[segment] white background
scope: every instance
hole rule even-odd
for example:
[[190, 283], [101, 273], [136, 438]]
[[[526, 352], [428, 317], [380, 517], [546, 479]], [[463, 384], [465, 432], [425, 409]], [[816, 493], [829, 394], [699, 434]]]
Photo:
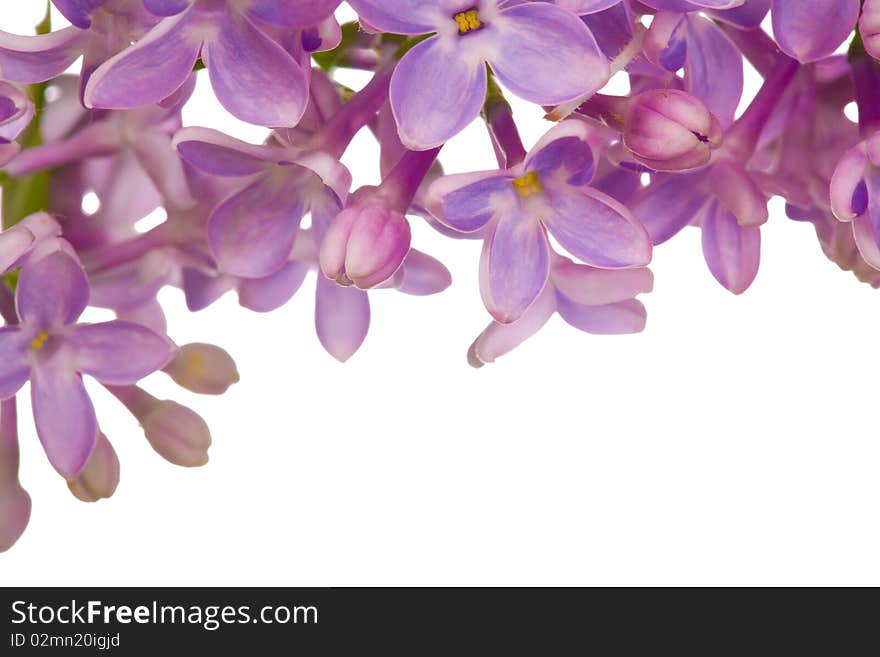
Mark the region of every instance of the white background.
[[[877, 341], [880, 313], [878, 294], [823, 258], [811, 227], [787, 221], [777, 199], [764, 234], [764, 258], [758, 280], [746, 295], [735, 298], [714, 282], [701, 259], [698, 230], [688, 230], [655, 252], [656, 292], [643, 298], [650, 311], [645, 334], [612, 338], [583, 335], [556, 318], [535, 338], [496, 364], [475, 372], [465, 362], [466, 349], [488, 320], [477, 291], [478, 244], [445, 239], [414, 221], [414, 245], [445, 260], [456, 281], [442, 296], [419, 299], [384, 290], [371, 295], [374, 325], [362, 350], [345, 366], [323, 353], [313, 331], [313, 277], [288, 306], [266, 317], [239, 308], [232, 294], [204, 313], [189, 315], [178, 290], [163, 291], [174, 340], [217, 342], [236, 357], [243, 380], [222, 398], [198, 397], [179, 390], [162, 374], [144, 382], [155, 395], [174, 398], [200, 411], [214, 429], [210, 464], [194, 471], [171, 466], [151, 451], [134, 420], [94, 382], [89, 382], [103, 427], [122, 461], [122, 480], [114, 498], [89, 505], [76, 501], [45, 459], [31, 425], [27, 394], [21, 395], [22, 481], [34, 500], [30, 526], [14, 549], [0, 556], [0, 583], [11, 585], [880, 585], [878, 510]], [[442, 159], [451, 172], [495, 166], [484, 128], [476, 124], [450, 144]], [[214, 126], [256, 142], [264, 132], [235, 122], [219, 108], [204, 78], [185, 118], [188, 124]], [[346, 157], [359, 184], [376, 182], [376, 146], [362, 134]], [[26, 34], [39, 14], [40, 1], [4, 6], [0, 28]], [[546, 129], [538, 109], [517, 105], [528, 146]]]

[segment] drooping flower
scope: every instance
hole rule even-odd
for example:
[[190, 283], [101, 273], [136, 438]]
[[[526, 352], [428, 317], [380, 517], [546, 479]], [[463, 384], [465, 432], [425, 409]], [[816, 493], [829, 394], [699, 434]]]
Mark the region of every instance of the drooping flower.
[[317, 204], [330, 204], [341, 210], [347, 196], [351, 178], [346, 168], [330, 155], [322, 151], [305, 150], [280, 142], [270, 145], [254, 146], [209, 129], [187, 128], [177, 134], [174, 141], [179, 152], [188, 163], [207, 173], [217, 176], [246, 179], [250, 184], [223, 202], [213, 212], [208, 223], [208, 239], [214, 256], [221, 271], [246, 278], [263, 278], [277, 272], [287, 262], [297, 236], [302, 218]]
[[98, 430], [94, 409], [82, 381], [82, 374], [88, 374], [103, 382], [118, 385], [130, 384], [165, 366], [174, 355], [176, 348], [171, 341], [138, 324], [118, 320], [96, 324], [75, 324], [88, 302], [89, 288], [85, 274], [79, 264], [66, 251], [58, 250], [23, 268], [16, 292], [16, 308], [21, 324], [0, 329], [0, 399], [10, 399], [29, 379], [37, 433], [53, 466], [68, 480], [75, 479], [86, 465], [97, 440]]
[[[236, 290], [242, 306], [256, 312], [269, 312], [282, 306], [299, 290], [310, 270], [317, 271], [315, 302], [315, 329], [320, 342], [326, 351], [339, 361], [344, 362], [354, 355], [366, 338], [371, 320], [368, 292], [354, 286], [344, 287], [329, 279], [319, 269], [319, 251], [325, 235], [338, 211], [336, 204], [314, 206], [311, 213], [312, 227], [299, 233], [288, 263], [277, 272], [265, 278], [239, 278], [225, 274], [194, 269], [185, 269], [183, 283], [189, 309], [195, 312], [206, 308], [229, 290]], [[438, 260], [411, 248], [403, 263], [390, 279], [379, 285], [380, 289], [395, 289], [408, 295], [425, 296], [440, 293], [451, 285], [451, 274]]]
[[31, 121], [34, 113], [33, 103], [22, 91], [7, 83], [0, 81], [0, 166], [5, 164], [18, 154], [20, 147], [14, 140], [21, 134]]
[[598, 268], [614, 269], [640, 267], [650, 263], [652, 250], [648, 233], [625, 206], [613, 198], [589, 186], [594, 174], [594, 157], [589, 145], [589, 128], [585, 122], [569, 119], [547, 133], [530, 152], [523, 163], [507, 170], [447, 176], [434, 183], [429, 190], [432, 212], [448, 226], [465, 233], [485, 230], [484, 247], [480, 266], [481, 290], [487, 309], [501, 324], [516, 321], [542, 292], [548, 279], [551, 263], [551, 252], [547, 231], [571, 254], [582, 262]]
[[[649, 77], [640, 80], [640, 85], [654, 86], [681, 85], [683, 89], [703, 102], [713, 115], [726, 127], [732, 123], [743, 92], [743, 65], [740, 51], [714, 22], [698, 13], [682, 13], [671, 11], [658, 11], [644, 39], [644, 51], [649, 60], [658, 66], [661, 71], [666, 71], [666, 78], [662, 80], [653, 80]], [[683, 79], [679, 80], [675, 73], [683, 68]]]
[[492, 363], [499, 357], [509, 352], [540, 330], [556, 312], [570, 325], [587, 333], [605, 335], [637, 333], [645, 329], [646, 309], [635, 297], [653, 290], [653, 274], [646, 268], [623, 270], [604, 270], [574, 263], [570, 259], [554, 254], [548, 282], [540, 296], [518, 320], [512, 323], [492, 322], [472, 345], [468, 353], [468, 360], [472, 366], [477, 367]]
[[82, 56], [82, 66], [79, 78], [80, 96], [96, 68], [143, 36], [159, 20], [144, 9], [141, 3], [124, 0], [58, 0], [57, 4], [73, 25], [47, 34], [32, 36], [19, 36], [0, 31], [0, 77], [11, 81], [30, 84], [47, 81], [61, 74]]
[[352, 0], [351, 4], [366, 25], [373, 29], [410, 35], [435, 34], [411, 49], [400, 61], [391, 82], [391, 103], [404, 145], [413, 150], [425, 150], [439, 146], [458, 133], [479, 114], [487, 91], [486, 62], [504, 86], [522, 98], [542, 105], [557, 105], [591, 94], [604, 84], [609, 74], [608, 64], [588, 28], [569, 11], [543, 2], [509, 3], [498, 0], [403, 0], [393, 3], [376, 0]]

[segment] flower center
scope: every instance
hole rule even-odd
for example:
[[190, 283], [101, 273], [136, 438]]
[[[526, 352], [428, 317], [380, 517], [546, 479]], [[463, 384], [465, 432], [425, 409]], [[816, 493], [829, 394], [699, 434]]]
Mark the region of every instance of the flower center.
[[526, 174], [518, 178], [514, 179], [512, 183], [515, 190], [521, 198], [528, 198], [543, 192], [543, 188], [539, 174], [535, 171], [531, 171]]
[[47, 331], [44, 329], [39, 332], [39, 333], [30, 343], [30, 347], [35, 350], [39, 350], [43, 347], [45, 343], [50, 337]]
[[476, 8], [472, 8], [453, 15], [453, 19], [456, 23], [460, 35], [465, 35], [483, 28], [484, 24], [479, 17], [479, 12]]

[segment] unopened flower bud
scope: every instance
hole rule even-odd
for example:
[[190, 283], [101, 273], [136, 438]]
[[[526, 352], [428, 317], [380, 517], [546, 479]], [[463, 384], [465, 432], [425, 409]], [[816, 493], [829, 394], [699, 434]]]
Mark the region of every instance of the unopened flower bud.
[[5, 482], [0, 485], [0, 552], [4, 552], [12, 547], [24, 531], [28, 524], [31, 510], [31, 501], [29, 495], [21, 486], [17, 479], [13, 482]]
[[240, 379], [234, 360], [225, 350], [215, 345], [199, 343], [191, 343], [181, 347], [177, 355], [164, 370], [179, 385], [191, 391], [199, 394], [220, 395]]
[[147, 438], [154, 450], [171, 463], [186, 467], [196, 467], [208, 463], [208, 455], [207, 451], [211, 444], [210, 430], [203, 418], [189, 408], [170, 400], [160, 400], [150, 407], [140, 420]]
[[31, 501], [29, 495], [21, 486], [18, 478], [19, 460], [16, 409], [16, 402], [14, 397], [0, 403], [0, 552], [4, 552], [13, 546], [24, 531], [29, 521], [31, 509]]
[[159, 400], [137, 386], [107, 386], [107, 389], [123, 403], [141, 424], [147, 439], [156, 452], [171, 463], [187, 467], [203, 466], [208, 460], [207, 451], [211, 444], [211, 438], [208, 426], [200, 416], [189, 408], [170, 400]]
[[342, 285], [354, 285], [362, 289], [372, 288], [390, 278], [399, 268], [410, 249], [411, 235], [409, 223], [401, 212], [393, 209], [389, 203], [380, 197], [374, 196], [357, 203], [341, 212], [333, 221], [323, 241], [320, 254], [320, 266], [324, 275]]
[[95, 502], [103, 498], [110, 498], [115, 491], [119, 482], [120, 472], [120, 466], [118, 458], [111, 444], [103, 433], [99, 433], [95, 446], [84, 468], [75, 479], [68, 481], [68, 487], [75, 497], [85, 502]]
[[720, 123], [700, 100], [685, 92], [677, 90], [652, 90], [643, 93], [633, 99], [626, 118], [623, 135], [624, 144], [640, 162], [657, 171], [677, 171], [691, 169], [704, 165], [709, 161], [712, 151], [720, 146], [723, 134]]

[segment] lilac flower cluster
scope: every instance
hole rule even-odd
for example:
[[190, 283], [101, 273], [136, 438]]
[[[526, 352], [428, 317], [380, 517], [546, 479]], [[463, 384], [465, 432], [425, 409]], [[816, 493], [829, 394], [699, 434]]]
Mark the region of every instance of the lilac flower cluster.
[[[467, 353], [477, 368], [513, 350], [557, 313], [573, 327], [592, 334], [632, 334], [645, 328], [646, 310], [637, 297], [652, 290], [651, 251], [690, 225], [701, 229], [703, 255], [714, 279], [736, 295], [755, 280], [769, 199], [784, 197], [789, 218], [812, 223], [827, 257], [877, 288], [880, 279], [880, 0], [347, 0], [359, 22], [340, 25], [335, 16], [342, 0], [50, 0], [72, 25], [53, 31], [47, 18], [32, 36], [0, 32], [0, 182], [3, 194], [0, 246], [0, 475], [0, 551], [13, 545], [28, 523], [31, 500], [19, 483], [16, 394], [29, 382], [36, 431], [50, 462], [80, 500], [93, 501], [114, 493], [120, 466], [83, 384], [83, 374], [98, 380], [137, 418], [154, 450], [176, 465], [195, 466], [206, 463], [210, 431], [197, 413], [171, 400], [156, 400], [137, 383], [160, 369], [189, 391], [219, 395], [238, 379], [234, 361], [217, 345], [172, 343], [157, 295], [167, 284], [182, 289], [192, 312], [204, 309], [232, 289], [245, 309], [266, 313], [286, 303], [316, 270], [315, 325], [322, 347], [342, 362], [357, 352], [369, 329], [371, 290], [393, 288], [410, 295], [436, 295], [452, 283], [440, 261], [412, 247], [411, 216], [452, 237], [481, 240], [480, 293], [491, 320]], [[217, 101], [234, 117], [272, 130], [264, 144], [249, 144], [205, 127], [183, 127], [182, 113], [199, 75], [208, 77]], [[438, 159], [444, 145], [481, 116], [499, 162], [496, 170], [445, 175]], [[352, 190], [352, 176], [340, 160], [359, 131], [372, 131], [381, 148], [381, 184]], [[526, 150], [505, 93], [534, 103], [550, 122], [545, 135]], [[762, 87], [742, 111], [744, 59], [765, 78]], [[345, 68], [371, 72], [370, 81], [357, 92], [338, 83], [333, 74]], [[118, 319], [97, 324], [77, 322], [87, 306], [112, 310]], [[614, 75], [627, 78], [631, 90], [625, 97], [599, 92]], [[134, 225], [159, 207], [168, 219], [143, 234]], [[101, 200], [98, 212], [85, 213], [82, 200], [93, 192]], [[847, 120], [844, 109], [855, 102], [859, 121]]]

